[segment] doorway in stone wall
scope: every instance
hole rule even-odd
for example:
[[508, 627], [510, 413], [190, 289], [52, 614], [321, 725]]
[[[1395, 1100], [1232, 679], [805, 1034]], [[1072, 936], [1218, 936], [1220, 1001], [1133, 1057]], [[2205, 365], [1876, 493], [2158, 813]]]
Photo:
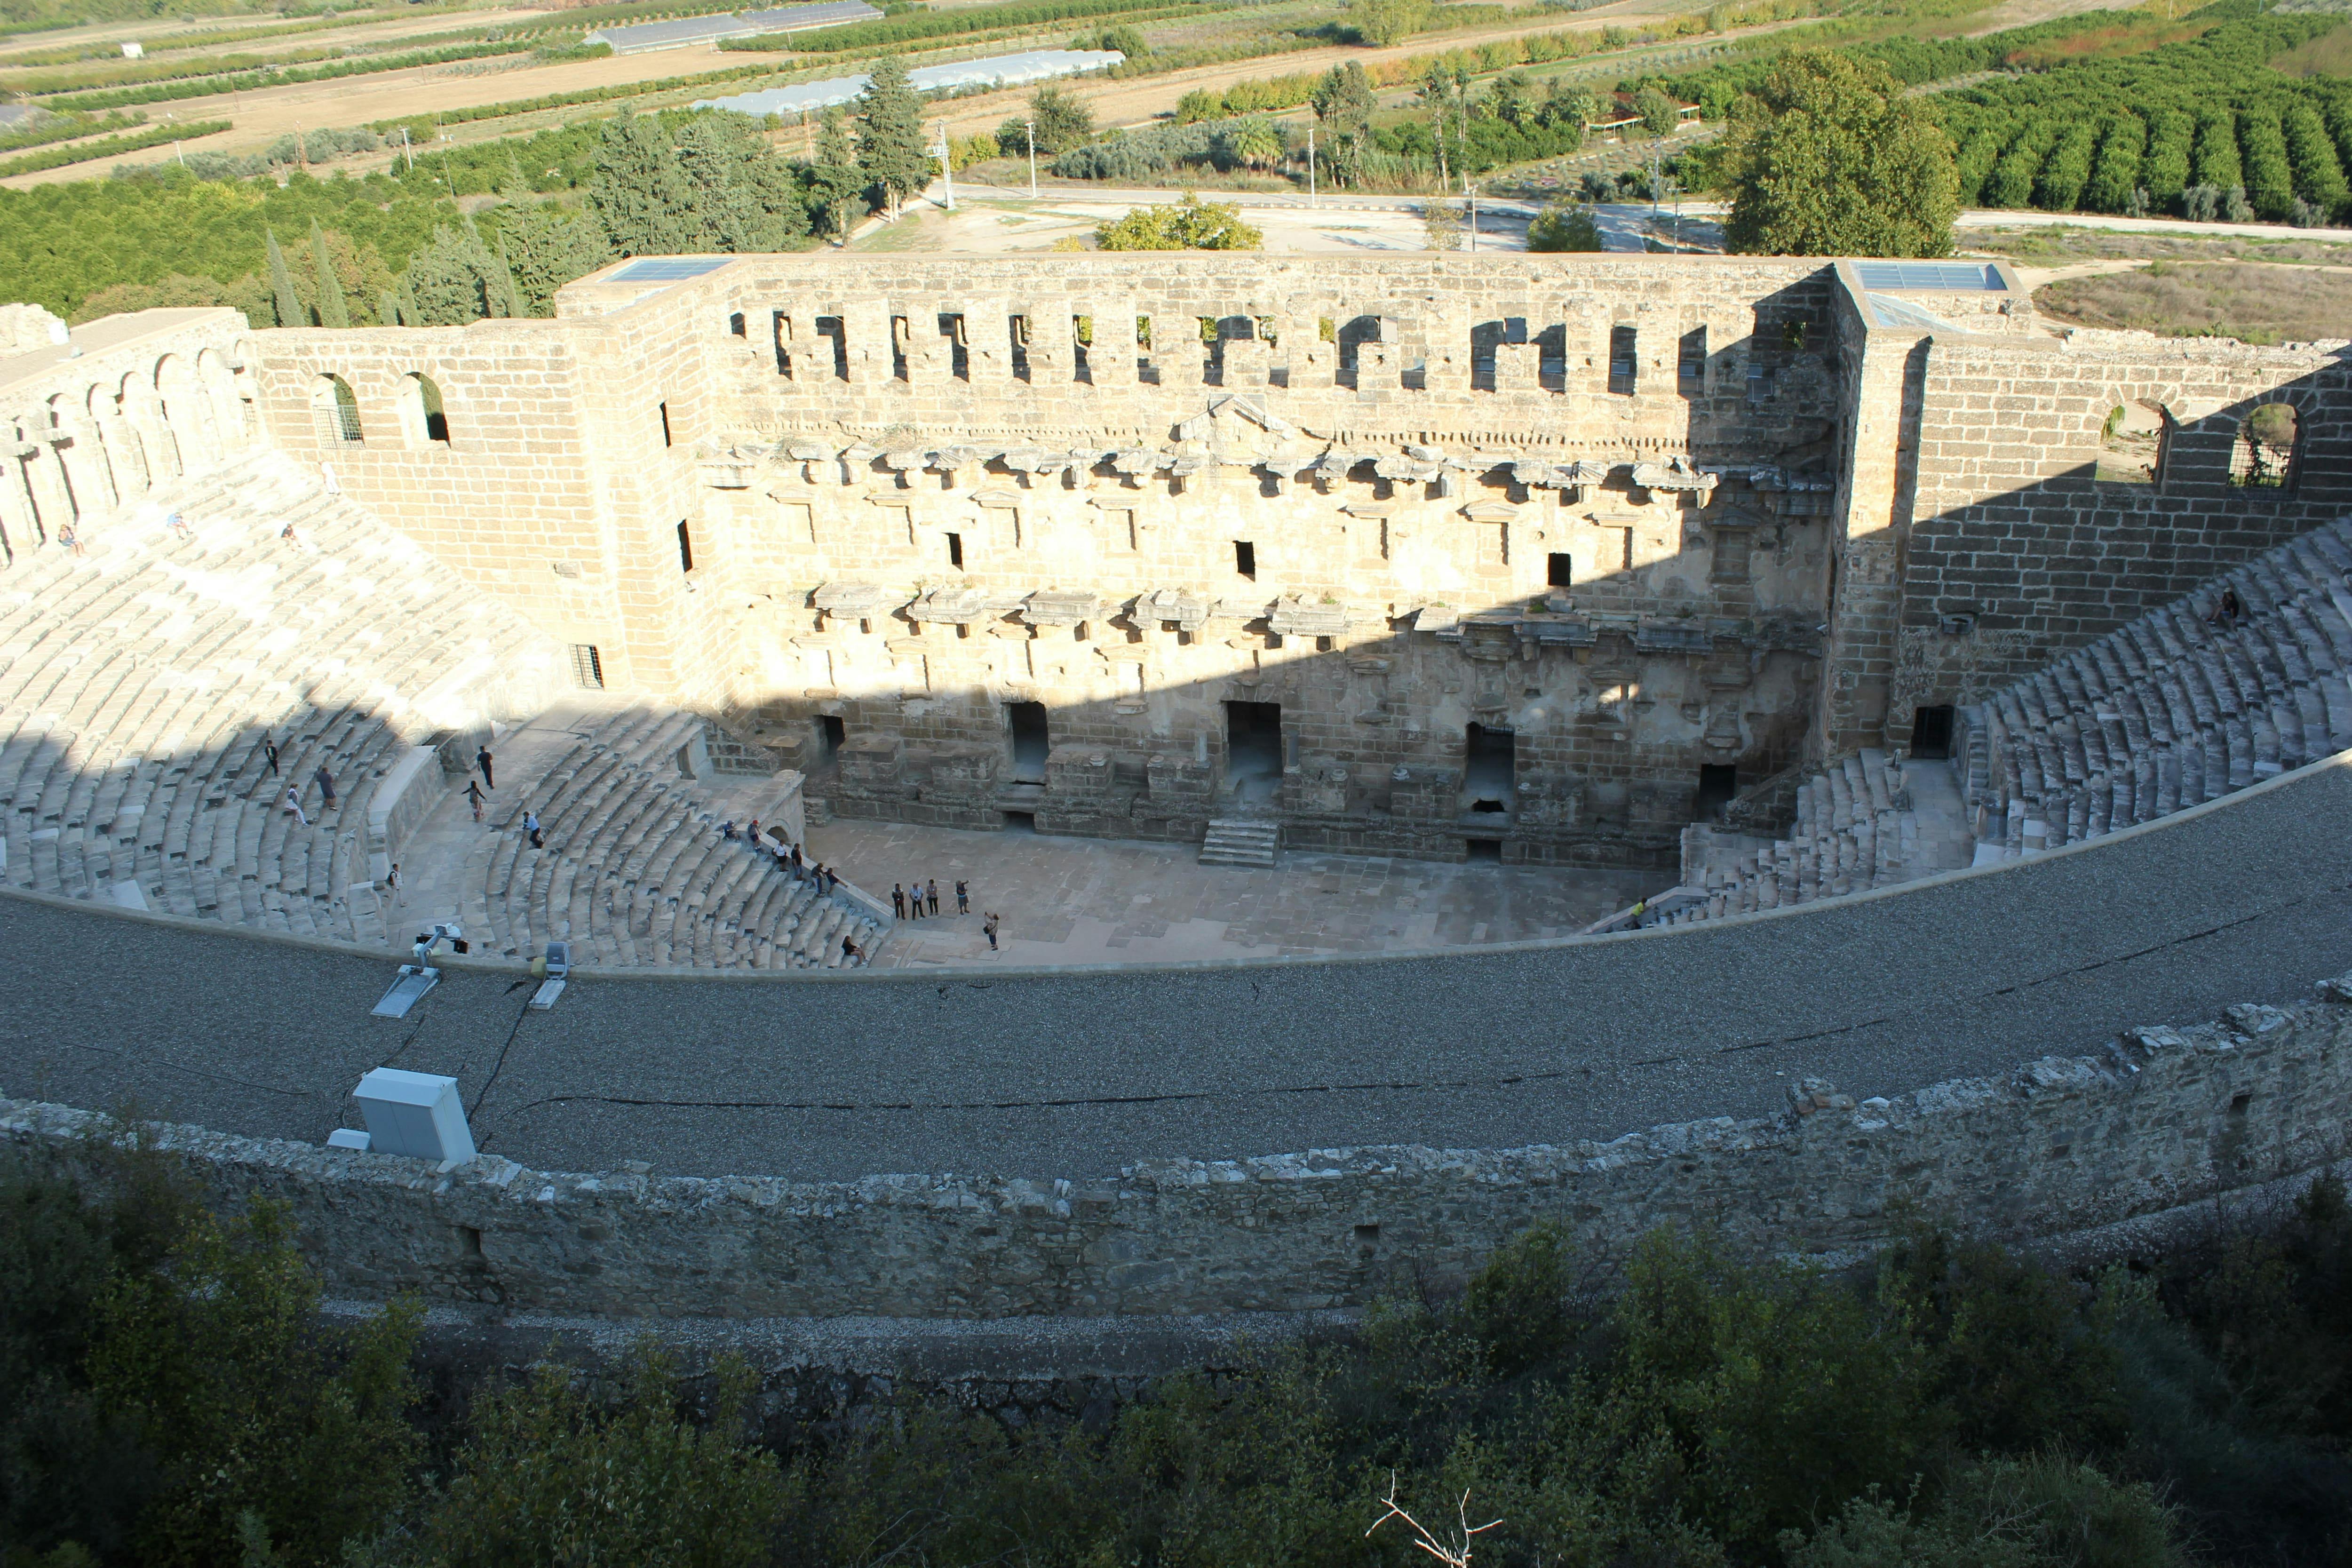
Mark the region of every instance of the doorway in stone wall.
[[829, 764], [835, 761], [845, 740], [845, 721], [838, 716], [824, 715], [817, 718], [818, 765]]
[[1227, 701], [1227, 779], [1235, 805], [1271, 804], [1277, 791], [1283, 769], [1282, 710], [1280, 704], [1245, 701]]
[[1718, 810], [1736, 796], [1738, 790], [1737, 764], [1700, 764], [1698, 784], [1694, 801], [1694, 820], [1703, 822], [1713, 820]]
[[1948, 759], [1950, 754], [1956, 709], [1951, 704], [1916, 708], [1910, 754], [1918, 759]]
[[1015, 784], [1045, 784], [1046, 777], [1046, 763], [1050, 743], [1047, 712], [1043, 702], [1024, 701], [1006, 704], [1013, 766], [1012, 779]]
[[1516, 735], [1508, 729], [1473, 723], [1466, 727], [1462, 802], [1465, 812], [1487, 816], [1507, 815], [1513, 804], [1515, 783]]

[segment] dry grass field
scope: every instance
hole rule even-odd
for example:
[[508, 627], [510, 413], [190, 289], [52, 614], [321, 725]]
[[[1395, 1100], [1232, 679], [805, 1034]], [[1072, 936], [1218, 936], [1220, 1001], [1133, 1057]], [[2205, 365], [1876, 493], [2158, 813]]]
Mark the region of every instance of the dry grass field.
[[2258, 343], [2341, 340], [2352, 333], [2352, 269], [2225, 261], [2189, 264], [2158, 262], [2140, 269], [2068, 279], [2047, 285], [2034, 293], [2036, 307], [2054, 321], [2085, 327], [2143, 330], [2168, 336], [2221, 336]]

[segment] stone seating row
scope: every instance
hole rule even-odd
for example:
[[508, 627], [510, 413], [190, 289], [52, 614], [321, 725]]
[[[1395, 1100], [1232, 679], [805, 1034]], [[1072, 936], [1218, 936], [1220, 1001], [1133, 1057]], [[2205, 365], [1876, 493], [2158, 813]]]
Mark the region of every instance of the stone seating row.
[[842, 968], [845, 936], [868, 959], [887, 928], [850, 898], [817, 894], [813, 882], [781, 870], [772, 853], [724, 837], [717, 814], [670, 761], [701, 729], [698, 715], [641, 705], [616, 714], [590, 731], [550, 767], [532, 795], [546, 847], [533, 850], [522, 830], [523, 804], [515, 805], [469, 856], [465, 877], [470, 928], [486, 931], [491, 949], [521, 957], [550, 939], [568, 941], [574, 963], [749, 969]]
[[[84, 556], [54, 547], [21, 553], [0, 584], [0, 877], [16, 887], [295, 933], [380, 942], [387, 932], [371, 877], [366, 824], [375, 787], [404, 749], [431, 738], [469, 672], [509, 681], [561, 668], [560, 647], [285, 456], [259, 451], [166, 488], [87, 540]], [[327, 811], [314, 776], [323, 764], [337, 783], [338, 807]], [[298, 788], [308, 825], [281, 806], [288, 785]], [[267, 736], [280, 749], [274, 774], [262, 744]], [[190, 538], [167, 526], [173, 511], [188, 522]]]
[[[1954, 756], [1981, 864], [2083, 842], [2205, 802], [2352, 747], [2352, 519], [2323, 526], [2217, 577], [2192, 594], [2124, 626], [1956, 714]], [[1712, 870], [1656, 900], [1663, 907], [1640, 923], [1676, 925], [1889, 885], [1932, 870], [1917, 857], [1918, 819], [1897, 796], [1902, 768], [1866, 750], [1804, 786], [1792, 836], [1726, 871]]]
[[1655, 901], [1662, 907], [1638, 923], [1679, 925], [1892, 886], [1925, 874], [1919, 821], [1907, 786], [1905, 766], [1875, 748], [1843, 759], [1798, 786], [1794, 823], [1788, 836], [1731, 861], [1686, 873], [1684, 885]]
[[1955, 742], [1979, 841], [2012, 857], [2084, 841], [2225, 795], [2352, 746], [2352, 521], [2338, 521], [2267, 552], [2181, 599], [2133, 621], [1959, 713]]

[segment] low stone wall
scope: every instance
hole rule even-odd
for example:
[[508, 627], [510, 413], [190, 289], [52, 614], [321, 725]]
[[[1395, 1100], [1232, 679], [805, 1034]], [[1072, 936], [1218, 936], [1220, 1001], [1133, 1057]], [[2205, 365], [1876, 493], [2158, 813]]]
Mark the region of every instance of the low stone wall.
[[[1951, 1080], [1898, 1099], [1854, 1101], [1815, 1079], [1794, 1084], [1783, 1116], [1670, 1124], [1607, 1142], [1497, 1151], [1365, 1148], [1216, 1163], [1147, 1162], [1109, 1183], [887, 1175], [845, 1184], [542, 1173], [490, 1155], [462, 1168], [167, 1126], [160, 1135], [228, 1204], [258, 1194], [287, 1201], [332, 1292], [372, 1300], [411, 1289], [434, 1300], [595, 1317], [1009, 1317], [1289, 1311], [1360, 1304], [1402, 1270], [1457, 1275], [1532, 1221], [1553, 1216], [1612, 1257], [1659, 1225], [1711, 1226], [1734, 1247], [1836, 1262], [1854, 1258], [1917, 1217], [2012, 1242], [2047, 1239], [2169, 1211], [2316, 1167], [2339, 1155], [2352, 1077], [2352, 975], [2302, 1006], [2238, 1005], [2211, 1026], [2132, 1029], [2100, 1057], [2044, 1057], [2003, 1079]], [[91, 1114], [39, 1103], [0, 1100], [0, 1135], [70, 1165]]]

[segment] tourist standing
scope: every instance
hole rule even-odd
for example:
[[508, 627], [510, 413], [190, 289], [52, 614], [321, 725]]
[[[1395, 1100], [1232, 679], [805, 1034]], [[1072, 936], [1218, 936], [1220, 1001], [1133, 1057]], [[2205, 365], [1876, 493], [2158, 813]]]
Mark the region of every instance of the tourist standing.
[[494, 790], [493, 757], [485, 745], [478, 750], [476, 761], [480, 771], [485, 787]]
[[957, 914], [961, 916], [969, 915], [968, 882], [963, 879], [959, 879], [953, 884], [957, 905]]
[[402, 877], [399, 864], [395, 862], [391, 864], [386, 879], [386, 887], [394, 906], [398, 907], [404, 902], [402, 892]]
[[936, 918], [940, 912], [940, 890], [936, 878], [929, 879], [927, 889], [927, 895], [929, 915]]
[[269, 773], [274, 776], [279, 775], [279, 756], [278, 750], [266, 731], [261, 742]]
[[903, 884], [894, 884], [891, 895], [891, 900], [895, 918], [901, 920], [906, 919], [906, 897]]
[[465, 794], [471, 805], [473, 819], [478, 824], [483, 822], [486, 797], [478, 782], [470, 780]]
[[330, 810], [336, 809], [337, 803], [334, 781], [327, 766], [322, 763], [317, 770], [314, 777], [321, 791], [325, 808]]
[[998, 936], [1000, 921], [998, 915], [992, 911], [984, 911], [983, 931], [987, 938], [991, 952], [999, 951]]
[[920, 920], [923, 915], [923, 892], [921, 880], [918, 878], [914, 882], [909, 900], [909, 916], [915, 920]]

